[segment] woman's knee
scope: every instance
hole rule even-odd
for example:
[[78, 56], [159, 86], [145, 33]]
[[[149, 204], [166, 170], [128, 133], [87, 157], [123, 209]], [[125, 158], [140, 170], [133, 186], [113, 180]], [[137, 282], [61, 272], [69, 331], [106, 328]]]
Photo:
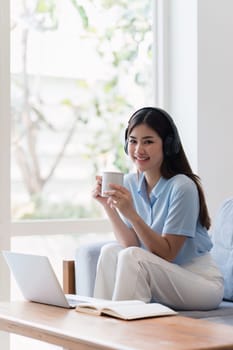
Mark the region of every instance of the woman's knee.
[[134, 246], [126, 248], [119, 253], [119, 259], [127, 263], [128, 262], [141, 263], [146, 263], [146, 262], [155, 264], [159, 265], [164, 264], [164, 259], [163, 259], [140, 247]]
[[112, 256], [118, 255], [118, 252], [123, 249], [118, 243], [114, 242], [111, 243], [103, 245], [100, 252], [100, 257], [103, 258], [114, 257]]
[[140, 260], [142, 252], [142, 248], [134, 246], [132, 246], [127, 248], [126, 248], [122, 250], [119, 254], [119, 259], [122, 260], [130, 261], [132, 260], [136, 261]]

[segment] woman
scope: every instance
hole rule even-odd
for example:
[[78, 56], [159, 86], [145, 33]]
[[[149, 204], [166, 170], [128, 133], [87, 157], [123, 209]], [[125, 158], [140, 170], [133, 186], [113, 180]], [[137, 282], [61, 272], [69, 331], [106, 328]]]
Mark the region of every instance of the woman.
[[96, 187], [93, 192], [93, 197], [102, 204], [112, 224], [117, 243], [108, 244], [103, 247], [98, 261], [97, 272], [95, 284], [94, 297], [114, 300], [139, 299], [148, 302], [153, 301], [165, 304], [176, 309], [205, 310], [216, 308], [222, 300], [223, 294], [223, 279], [209, 252], [212, 246], [208, 233], [210, 221], [203, 191], [198, 177], [193, 173], [186, 157], [175, 125], [171, 117], [163, 110], [151, 107], [145, 107], [135, 112], [130, 119], [125, 134], [125, 150], [136, 167], [137, 173], [125, 175], [124, 186], [111, 184], [111, 190], [105, 193], [108, 197], [101, 197], [101, 177], [97, 177]]

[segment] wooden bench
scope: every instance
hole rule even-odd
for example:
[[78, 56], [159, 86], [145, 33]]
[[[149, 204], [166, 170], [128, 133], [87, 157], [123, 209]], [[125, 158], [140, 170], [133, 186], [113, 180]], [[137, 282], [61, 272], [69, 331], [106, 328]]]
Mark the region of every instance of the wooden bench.
[[63, 260], [63, 290], [65, 294], [76, 294], [75, 285], [75, 264], [74, 260]]

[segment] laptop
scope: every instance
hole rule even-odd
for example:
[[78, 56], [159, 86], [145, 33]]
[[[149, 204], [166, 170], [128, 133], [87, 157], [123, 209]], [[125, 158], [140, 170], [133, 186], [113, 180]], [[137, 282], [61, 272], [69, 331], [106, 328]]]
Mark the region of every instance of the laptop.
[[64, 294], [63, 290], [59, 282], [47, 256], [27, 254], [9, 251], [2, 251], [4, 257], [20, 289], [23, 295], [26, 300], [44, 304], [53, 305], [65, 308], [75, 308], [80, 303], [92, 300], [94, 298], [83, 296]]

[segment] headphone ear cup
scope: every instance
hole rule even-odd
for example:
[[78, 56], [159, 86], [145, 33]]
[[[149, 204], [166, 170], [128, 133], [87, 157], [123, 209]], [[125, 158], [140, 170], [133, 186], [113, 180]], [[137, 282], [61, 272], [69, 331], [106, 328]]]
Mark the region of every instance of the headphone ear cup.
[[125, 143], [124, 148], [125, 153], [128, 155], [128, 142], [126, 139]]
[[127, 140], [128, 132], [128, 127], [125, 131], [125, 141], [124, 150], [127, 155], [128, 155], [128, 138]]

